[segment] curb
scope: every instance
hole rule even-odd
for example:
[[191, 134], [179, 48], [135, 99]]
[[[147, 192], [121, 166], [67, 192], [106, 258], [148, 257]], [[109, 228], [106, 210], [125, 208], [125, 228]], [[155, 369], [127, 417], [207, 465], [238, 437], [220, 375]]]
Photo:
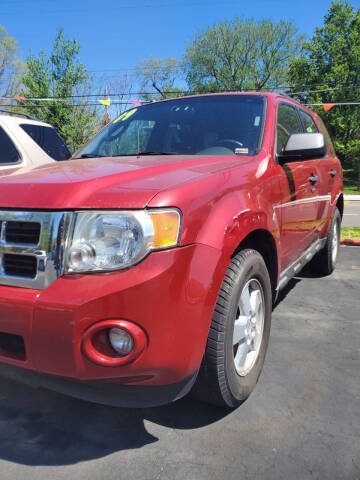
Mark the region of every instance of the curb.
[[345, 194], [344, 196], [344, 200], [353, 201], [360, 201], [360, 193], [359, 195]]
[[360, 240], [357, 240], [349, 238], [342, 238], [340, 241], [341, 244], [344, 245], [360, 246]]

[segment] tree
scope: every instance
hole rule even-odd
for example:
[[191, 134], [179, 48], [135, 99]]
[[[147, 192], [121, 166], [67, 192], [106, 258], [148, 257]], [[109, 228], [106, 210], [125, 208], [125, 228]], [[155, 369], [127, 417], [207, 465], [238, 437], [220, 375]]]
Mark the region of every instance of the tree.
[[[15, 92], [19, 81], [19, 77], [22, 67], [22, 63], [19, 57], [17, 44], [14, 38], [9, 36], [5, 28], [0, 25], [0, 95], [5, 96], [12, 96]], [[3, 101], [6, 99], [2, 99], [1, 104], [6, 104], [11, 103], [8, 101]]]
[[179, 78], [181, 68], [177, 59], [172, 57], [162, 59], [151, 56], [147, 59], [142, 59], [135, 68], [135, 74], [138, 79], [141, 91], [145, 93], [140, 96], [146, 101], [162, 98], [170, 98], [182, 95], [184, 90], [174, 84]]
[[132, 100], [131, 96], [133, 88], [133, 80], [131, 76], [127, 72], [119, 76], [115, 76], [104, 78], [103, 82], [108, 89], [110, 93], [118, 93], [117, 97], [111, 99], [112, 105], [111, 109], [114, 116], [117, 117], [127, 109], [131, 108], [131, 104], [125, 102]]
[[[295, 90], [304, 91], [297, 97], [305, 103], [314, 103], [359, 102], [360, 66], [360, 8], [357, 12], [349, 3], [341, 1], [333, 1], [324, 20], [324, 25], [316, 30], [312, 38], [304, 44], [303, 54], [291, 62], [289, 73], [289, 79]], [[324, 120], [330, 131], [338, 154], [346, 167], [359, 163], [360, 155], [360, 106], [353, 105], [345, 106], [334, 106], [327, 114], [322, 107], [314, 108]], [[310, 85], [304, 89], [304, 84]]]
[[[38, 56], [30, 55], [26, 62], [26, 72], [22, 79], [23, 87], [21, 95], [35, 99], [23, 104], [22, 109], [53, 125], [63, 137], [72, 150], [77, 148], [93, 135], [98, 125], [98, 117], [94, 109], [89, 107], [87, 103], [80, 104], [71, 100], [71, 96], [80, 94], [85, 90], [89, 91], [90, 87], [88, 75], [84, 66], [78, 59], [80, 44], [74, 39], [67, 39], [64, 35], [63, 29], [60, 28], [55, 37], [51, 56], [47, 56], [45, 52], [41, 51]], [[36, 100], [36, 98], [46, 98], [50, 100]]]
[[244, 20], [236, 17], [233, 21], [227, 21], [219, 22], [203, 31], [198, 32], [193, 41], [186, 50], [184, 58], [184, 67], [187, 81], [191, 89], [205, 91], [254, 89], [259, 90], [280, 85], [285, 81], [288, 66], [294, 55], [300, 52], [303, 37], [297, 34], [297, 30], [291, 22], [281, 21], [277, 23], [270, 21], [257, 21], [252, 19]]

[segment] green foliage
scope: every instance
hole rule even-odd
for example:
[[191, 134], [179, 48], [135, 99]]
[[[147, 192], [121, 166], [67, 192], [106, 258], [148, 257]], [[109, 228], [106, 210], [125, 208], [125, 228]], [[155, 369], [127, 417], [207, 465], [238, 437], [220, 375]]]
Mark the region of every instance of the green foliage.
[[9, 36], [5, 28], [0, 25], [0, 95], [11, 96], [14, 92], [19, 79], [19, 75], [22, 68], [22, 64], [18, 54], [18, 49], [17, 44], [14, 38]]
[[26, 62], [26, 72], [22, 79], [23, 87], [21, 94], [27, 97], [41, 97], [45, 98], [56, 97], [50, 101], [43, 101], [31, 100], [31, 105], [38, 108], [28, 107], [26, 103], [21, 109], [51, 124], [56, 128], [72, 150], [76, 149], [91, 137], [97, 128], [99, 120], [94, 110], [86, 105], [80, 105], [71, 106], [66, 98], [72, 95], [81, 93], [84, 89], [89, 88], [88, 75], [84, 66], [77, 58], [80, 50], [80, 44], [74, 39], [67, 39], [64, 35], [63, 29], [60, 28], [55, 37], [51, 56], [47, 56], [43, 50], [38, 56], [30, 55]]
[[342, 227], [341, 230], [341, 238], [344, 239], [351, 239], [360, 240], [360, 227]]
[[[292, 61], [289, 72], [289, 82], [296, 85], [295, 90], [306, 90], [303, 85], [319, 85], [307, 89], [316, 91], [312, 92], [305, 91], [298, 98], [305, 103], [360, 102], [360, 8], [357, 12], [349, 3], [341, 1], [333, 1], [325, 18], [324, 24], [321, 28], [317, 28], [313, 37], [304, 44], [302, 55]], [[335, 106], [329, 112], [325, 113], [322, 107], [314, 108], [324, 120], [329, 129], [339, 156], [345, 165], [351, 166], [360, 161], [360, 106], [350, 105], [348, 106]]]
[[178, 80], [180, 71], [179, 63], [176, 58], [170, 57], [162, 59], [151, 56], [147, 59], [142, 59], [135, 68], [135, 74], [138, 79], [141, 91], [147, 92], [152, 91], [155, 93], [140, 95], [144, 101], [167, 98], [172, 98], [183, 94], [182, 89], [174, 84]]
[[360, 194], [358, 187], [358, 172], [355, 171], [355, 167], [351, 167], [347, 168], [343, 168], [343, 177], [344, 193], [351, 194]]
[[191, 89], [203, 91], [220, 90], [235, 90], [254, 89], [258, 90], [281, 85], [285, 80], [288, 66], [291, 59], [300, 52], [303, 37], [297, 34], [297, 30], [291, 22], [281, 21], [277, 23], [270, 21], [257, 21], [253, 19], [244, 20], [236, 17], [233, 21], [225, 21], [217, 23], [204, 31], [200, 31], [185, 52], [184, 65], [187, 81]]

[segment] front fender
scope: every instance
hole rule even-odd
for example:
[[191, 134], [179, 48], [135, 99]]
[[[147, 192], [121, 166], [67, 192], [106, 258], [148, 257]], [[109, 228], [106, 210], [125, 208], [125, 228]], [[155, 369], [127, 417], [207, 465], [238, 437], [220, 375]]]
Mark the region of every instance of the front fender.
[[221, 250], [227, 257], [231, 256], [241, 242], [251, 233], [256, 230], [265, 230], [271, 234], [278, 249], [280, 238], [280, 224], [275, 211], [270, 204], [267, 204], [251, 192], [247, 192], [241, 191], [222, 198], [214, 207], [210, 212], [206, 220], [201, 226], [196, 239], [196, 243], [204, 244]]

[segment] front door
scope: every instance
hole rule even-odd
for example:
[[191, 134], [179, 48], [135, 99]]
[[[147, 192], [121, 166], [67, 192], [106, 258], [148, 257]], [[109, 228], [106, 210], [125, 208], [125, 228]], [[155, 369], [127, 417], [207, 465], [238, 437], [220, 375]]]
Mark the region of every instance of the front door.
[[[296, 162], [290, 162], [280, 166], [283, 171], [281, 182], [282, 197], [281, 210], [281, 234], [280, 238], [283, 262], [282, 270], [298, 258], [318, 237], [319, 217], [319, 188], [320, 172], [318, 162], [314, 160], [303, 160]], [[302, 133], [302, 128], [296, 109], [289, 104], [279, 104], [277, 120], [277, 153], [281, 152], [286, 144], [288, 137], [294, 133]]]

